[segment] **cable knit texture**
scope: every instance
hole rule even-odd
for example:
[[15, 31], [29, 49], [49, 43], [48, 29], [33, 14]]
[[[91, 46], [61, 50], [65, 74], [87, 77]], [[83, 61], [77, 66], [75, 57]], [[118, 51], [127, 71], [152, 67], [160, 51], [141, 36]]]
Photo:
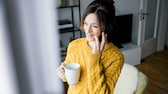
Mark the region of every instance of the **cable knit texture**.
[[123, 55], [118, 48], [111, 43], [110, 43], [104, 47], [104, 49], [102, 53], [94, 54], [92, 54], [92, 49], [88, 44], [86, 38], [80, 38], [73, 41], [69, 44], [66, 58], [64, 62], [64, 64], [68, 64], [70, 62], [75, 62], [80, 64], [81, 66], [81, 71], [80, 80], [78, 84], [73, 86], [69, 86], [68, 90], [68, 94], [113, 94], [113, 91], [117, 80], [119, 76], [123, 65], [124, 59]]

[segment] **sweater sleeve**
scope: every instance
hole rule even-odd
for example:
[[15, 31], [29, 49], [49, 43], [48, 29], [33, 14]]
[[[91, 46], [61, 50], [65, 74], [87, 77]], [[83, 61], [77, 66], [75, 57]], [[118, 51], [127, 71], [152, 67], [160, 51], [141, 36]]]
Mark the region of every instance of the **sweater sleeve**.
[[[68, 47], [65, 60], [63, 61], [64, 65], [68, 64], [68, 63], [72, 62], [72, 61], [74, 54], [74, 50], [72, 46], [72, 44], [71, 42], [68, 46]], [[65, 78], [61, 80], [65, 81], [63, 82], [67, 82], [66, 78]]]
[[112, 55], [111, 59], [112, 57], [113, 59], [106, 60], [103, 62], [105, 62], [109, 65], [105, 67], [103, 67], [103, 65], [100, 60], [101, 56], [101, 54], [89, 54], [87, 68], [88, 84], [89, 94], [113, 94], [113, 90], [115, 86], [115, 84], [118, 78], [121, 71], [121, 70], [123, 63], [123, 59], [122, 55], [116, 54]]

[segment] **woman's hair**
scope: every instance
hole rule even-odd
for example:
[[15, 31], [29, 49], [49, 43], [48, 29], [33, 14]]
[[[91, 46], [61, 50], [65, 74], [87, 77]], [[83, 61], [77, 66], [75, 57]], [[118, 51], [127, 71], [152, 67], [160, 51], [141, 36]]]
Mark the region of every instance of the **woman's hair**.
[[85, 11], [82, 17], [80, 25], [80, 28], [83, 32], [84, 21], [87, 15], [91, 13], [95, 13], [97, 17], [100, 27], [101, 30], [107, 34], [107, 40], [108, 42], [112, 42], [112, 33], [114, 30], [115, 15], [115, 11], [114, 2], [113, 0], [95, 0], [89, 4], [85, 10]]

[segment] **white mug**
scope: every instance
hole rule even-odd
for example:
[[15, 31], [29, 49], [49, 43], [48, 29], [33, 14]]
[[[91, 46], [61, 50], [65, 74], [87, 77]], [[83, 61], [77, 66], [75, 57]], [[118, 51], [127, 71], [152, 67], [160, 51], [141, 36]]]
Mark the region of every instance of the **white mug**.
[[76, 85], [78, 83], [80, 76], [80, 64], [76, 63], [69, 63], [65, 65], [65, 73], [66, 79], [69, 85]]

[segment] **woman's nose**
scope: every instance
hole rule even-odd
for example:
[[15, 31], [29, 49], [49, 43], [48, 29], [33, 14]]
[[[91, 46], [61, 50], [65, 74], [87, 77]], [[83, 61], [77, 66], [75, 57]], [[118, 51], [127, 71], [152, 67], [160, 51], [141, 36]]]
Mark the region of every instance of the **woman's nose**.
[[91, 32], [91, 27], [89, 26], [86, 27], [86, 32]]

